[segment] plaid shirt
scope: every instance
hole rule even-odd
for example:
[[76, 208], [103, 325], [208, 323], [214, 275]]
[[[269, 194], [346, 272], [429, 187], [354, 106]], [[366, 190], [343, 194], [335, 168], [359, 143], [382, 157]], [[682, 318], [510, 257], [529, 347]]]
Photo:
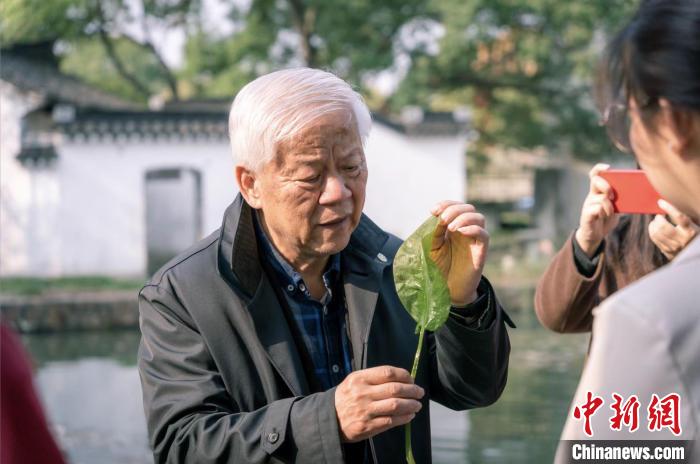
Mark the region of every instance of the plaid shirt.
[[262, 255], [274, 272], [277, 279], [283, 286], [283, 293], [312, 361], [317, 381], [323, 392], [337, 385], [352, 371], [350, 344], [346, 328], [346, 312], [340, 277], [340, 254], [331, 255], [323, 277], [326, 293], [320, 302], [311, 296], [302, 278], [273, 246], [255, 217], [255, 228]]

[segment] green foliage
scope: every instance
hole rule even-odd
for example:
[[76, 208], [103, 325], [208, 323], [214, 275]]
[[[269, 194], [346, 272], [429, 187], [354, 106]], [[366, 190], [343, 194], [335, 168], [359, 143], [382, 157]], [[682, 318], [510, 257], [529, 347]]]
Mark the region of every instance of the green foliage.
[[318, 65], [331, 68], [358, 84], [363, 73], [382, 70], [392, 65], [394, 58], [394, 47], [399, 41], [397, 35], [404, 24], [428, 14], [427, 2], [420, 0], [385, 0], [380, 2], [367, 0], [348, 2], [329, 2], [322, 0], [309, 1], [311, 8], [316, 8], [317, 26], [318, 36], [321, 42], [318, 48]]
[[3, 47], [19, 43], [31, 43], [77, 36], [81, 33], [81, 29], [84, 25], [84, 12], [87, 4], [90, 0], [3, 0], [0, 4], [0, 41]]
[[109, 291], [128, 290], [136, 292], [143, 285], [143, 281], [137, 280], [121, 279], [99, 276], [81, 276], [79, 277], [51, 278], [40, 278], [24, 277], [4, 278], [0, 279], [0, 293], [4, 295], [19, 295], [28, 296], [41, 295], [50, 292], [73, 292], [77, 293], [91, 291]]
[[184, 76], [192, 82], [198, 93], [207, 96], [231, 95], [244, 83], [261, 74], [284, 67], [303, 65], [331, 70], [361, 88], [364, 75], [383, 70], [392, 66], [401, 26], [427, 14], [427, 0], [401, 0], [329, 2], [324, 0], [291, 0], [285, 1], [253, 0], [249, 6], [232, 5], [231, 18], [237, 29], [230, 37], [219, 37], [200, 29], [188, 38]]
[[522, 2], [511, 0], [435, 0], [431, 3], [444, 30], [438, 54], [414, 53], [412, 69], [392, 99], [395, 108], [408, 104], [416, 104], [442, 110], [464, 105], [473, 108], [473, 125], [480, 136], [474, 150], [483, 151], [492, 146], [523, 148], [545, 147], [555, 152], [566, 152], [582, 158], [597, 159], [611, 147], [598, 125], [598, 116], [593, 106], [591, 85], [597, 61], [606, 38], [631, 12], [636, 3], [630, 0], [594, 0], [586, 2], [564, 2], [553, 0]]
[[[211, 30], [202, 14], [201, 0], [5, 0], [0, 3], [0, 39], [4, 45], [57, 39], [62, 51], [62, 68], [108, 91], [129, 98], [144, 101], [153, 93], [174, 97], [232, 97], [243, 85], [261, 74], [284, 67], [305, 65], [332, 70], [366, 93], [375, 110], [397, 112], [407, 104], [447, 112], [463, 105], [472, 109], [472, 126], [479, 138], [470, 145], [470, 159], [486, 163], [493, 147], [525, 149], [541, 148], [586, 159], [598, 159], [612, 151], [592, 102], [592, 81], [597, 60], [608, 37], [636, 8], [636, 0], [592, 0], [585, 2], [564, 2], [557, 0], [350, 0], [338, 3], [325, 0], [256, 0], [228, 3], [228, 18], [233, 32], [224, 35]], [[183, 67], [170, 71], [150, 38], [134, 37], [126, 31], [144, 30], [151, 24], [180, 28], [187, 34]], [[368, 77], [397, 66], [397, 57], [409, 58], [408, 72], [393, 95], [383, 98], [366, 87]], [[417, 37], [416, 30], [435, 38], [433, 47]]]
[[210, 36], [204, 30], [199, 30], [188, 38], [185, 49], [185, 66], [180, 76], [193, 86], [194, 95], [201, 97], [220, 97], [231, 98], [242, 87], [257, 76], [273, 69], [268, 60], [268, 51], [275, 40], [275, 29], [265, 25], [265, 16], [251, 12], [244, 30], [229, 37], [218, 38]]
[[[161, 28], [176, 27], [185, 27], [200, 10], [199, 0], [144, 0], [138, 1], [116, 0], [6, 0], [0, 3], [0, 39], [3, 47], [48, 42], [55, 42], [64, 71], [70, 72], [104, 90], [126, 98], [144, 101], [152, 94], [168, 92], [173, 99], [178, 97], [178, 88], [175, 76], [163, 59], [154, 43], [150, 33], [151, 25], [158, 24]], [[133, 35], [134, 30], [139, 30], [141, 34]]]
[[[60, 64], [61, 71], [78, 77], [84, 81], [110, 93], [135, 101], [143, 100], [143, 95], [138, 91], [116, 71], [114, 63], [107, 56], [104, 46], [98, 41], [91, 39], [80, 39], [72, 42], [67, 46]], [[137, 75], [152, 94], [158, 93], [163, 87], [161, 69], [153, 55], [131, 41], [124, 39], [115, 39], [114, 46], [116, 51], [122, 59], [125, 67], [130, 73]]]

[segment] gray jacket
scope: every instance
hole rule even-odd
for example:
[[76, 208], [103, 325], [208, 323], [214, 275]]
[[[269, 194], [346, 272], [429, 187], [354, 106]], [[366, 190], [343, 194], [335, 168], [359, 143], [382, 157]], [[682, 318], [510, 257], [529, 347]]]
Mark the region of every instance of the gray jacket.
[[[687, 440], [685, 462], [700, 462], [698, 443], [700, 435], [700, 240], [696, 237], [673, 261], [609, 297], [593, 311], [593, 337], [589, 355], [561, 436], [561, 440], [577, 441], [590, 440]], [[667, 428], [649, 430], [649, 406], [653, 395], [663, 398], [672, 392], [680, 395], [679, 424], [682, 432], [677, 435]], [[619, 431], [611, 429], [613, 394], [619, 394], [625, 401], [635, 394], [639, 400], [639, 428], [632, 433], [624, 424]], [[573, 409], [586, 403], [588, 391], [605, 401], [590, 420], [593, 437], [584, 434], [583, 421], [574, 418]], [[556, 464], [570, 462], [571, 442], [561, 441], [555, 459]]]
[[[150, 439], [156, 462], [219, 463], [339, 463], [344, 461], [334, 403], [335, 389], [311, 394], [295, 342], [275, 292], [260, 264], [252, 219], [252, 210], [239, 196], [227, 210], [222, 228], [164, 266], [139, 293], [141, 340], [138, 362]], [[394, 286], [391, 261], [401, 242], [380, 229], [364, 215], [341, 258], [354, 370], [386, 364], [410, 369], [417, 344], [414, 322], [401, 305]], [[484, 330], [471, 330], [452, 318], [434, 334], [427, 334], [416, 382], [426, 389], [423, 407], [412, 423], [413, 448], [417, 463], [431, 462], [428, 398], [457, 410], [489, 405], [497, 399], [505, 387], [510, 346], [503, 320], [505, 316], [490, 290], [490, 310], [498, 312], [492, 324]], [[404, 428], [398, 427], [370, 439], [371, 454], [375, 462], [404, 462]]]

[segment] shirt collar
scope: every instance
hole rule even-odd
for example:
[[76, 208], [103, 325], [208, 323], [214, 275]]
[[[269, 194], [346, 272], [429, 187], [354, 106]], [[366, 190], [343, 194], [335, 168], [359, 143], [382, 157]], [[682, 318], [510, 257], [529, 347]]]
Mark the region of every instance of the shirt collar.
[[[302, 276], [293, 268], [274, 246], [261, 225], [258, 216], [257, 211], [254, 211], [253, 218], [256, 236], [261, 247], [262, 258], [267, 260], [278, 276], [283, 279], [285, 287], [293, 286], [294, 289], [298, 289], [308, 295]], [[340, 254], [338, 253], [330, 256], [326, 269], [323, 275], [323, 280], [326, 287], [330, 292], [338, 277], [340, 270]]]

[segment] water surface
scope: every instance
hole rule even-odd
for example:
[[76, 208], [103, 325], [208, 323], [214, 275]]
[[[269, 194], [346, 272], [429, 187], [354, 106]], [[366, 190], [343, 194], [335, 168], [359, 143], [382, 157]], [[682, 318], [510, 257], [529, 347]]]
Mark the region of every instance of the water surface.
[[[110, 464], [151, 463], [152, 459], [148, 447], [138, 374], [135, 366], [139, 334], [133, 330], [24, 336], [23, 340], [37, 364], [36, 383], [56, 435], [70, 462], [77, 464]], [[587, 344], [587, 335], [565, 336], [551, 333], [540, 327], [530, 309], [511, 312], [519, 328], [510, 332], [512, 347], [508, 384], [502, 398], [494, 406], [468, 412], [455, 412], [435, 404], [431, 408], [434, 463], [497, 463], [510, 464], [551, 462], [570, 401], [578, 380]]]

